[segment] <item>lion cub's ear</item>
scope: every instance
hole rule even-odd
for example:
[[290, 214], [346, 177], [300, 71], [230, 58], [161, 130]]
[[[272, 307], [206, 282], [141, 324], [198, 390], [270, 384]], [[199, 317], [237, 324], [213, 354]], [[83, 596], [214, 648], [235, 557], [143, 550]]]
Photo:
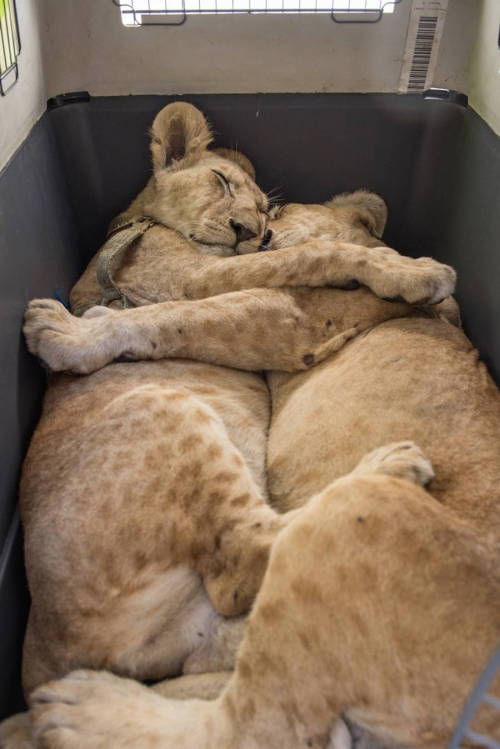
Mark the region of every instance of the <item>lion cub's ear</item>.
[[166, 167], [183, 168], [197, 161], [213, 139], [207, 122], [202, 113], [193, 105], [183, 102], [176, 102], [166, 106], [156, 115], [151, 128], [151, 140], [150, 144], [153, 162], [153, 167], [155, 171]]
[[243, 154], [235, 149], [223, 148], [214, 148], [211, 152], [234, 162], [250, 176], [253, 181], [255, 181], [256, 175], [255, 169], [249, 159]]
[[351, 193], [345, 193], [334, 197], [323, 205], [335, 211], [339, 209], [346, 218], [352, 218], [353, 221], [358, 221], [365, 225], [371, 234], [378, 238], [382, 237], [387, 220], [388, 212], [386, 204], [380, 196], [367, 190], [362, 189]]

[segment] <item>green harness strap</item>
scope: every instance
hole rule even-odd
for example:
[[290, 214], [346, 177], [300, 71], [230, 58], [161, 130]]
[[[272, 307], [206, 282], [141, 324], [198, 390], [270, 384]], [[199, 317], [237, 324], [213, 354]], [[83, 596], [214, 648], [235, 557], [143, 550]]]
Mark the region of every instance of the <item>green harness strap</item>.
[[[97, 262], [96, 273], [97, 280], [101, 289], [102, 296], [98, 304], [105, 306], [116, 300], [120, 300], [124, 308], [133, 306], [130, 301], [114, 282], [113, 275], [118, 270], [127, 251], [146, 231], [159, 222], [148, 217], [142, 216], [113, 227], [99, 253]], [[96, 303], [90, 304], [77, 305], [73, 312], [78, 317]]]

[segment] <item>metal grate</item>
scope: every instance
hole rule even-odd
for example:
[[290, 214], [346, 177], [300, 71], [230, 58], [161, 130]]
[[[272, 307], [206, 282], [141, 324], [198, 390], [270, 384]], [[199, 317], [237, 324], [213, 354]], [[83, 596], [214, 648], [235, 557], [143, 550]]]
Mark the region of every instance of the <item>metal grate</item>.
[[473, 718], [483, 702], [496, 709], [500, 713], [500, 700], [486, 692], [496, 677], [500, 677], [500, 647], [489, 662], [479, 679], [464, 708], [454, 736], [448, 749], [459, 749], [465, 740], [472, 741], [475, 745], [492, 749], [500, 749], [500, 736], [495, 738], [479, 734], [470, 728]]
[[[122, 21], [126, 26], [179, 25], [185, 22], [188, 15], [209, 14], [283, 14], [326, 13], [331, 15], [332, 20], [341, 23], [372, 23], [380, 20], [383, 14], [393, 12], [394, 7], [403, 0], [112, 0], [121, 10]], [[179, 16], [178, 20], [173, 20], [171, 16]]]
[[18, 71], [17, 58], [20, 52], [20, 43], [16, 10], [15, 5], [15, 0], [0, 0], [0, 95], [4, 96], [11, 87], [18, 80]]

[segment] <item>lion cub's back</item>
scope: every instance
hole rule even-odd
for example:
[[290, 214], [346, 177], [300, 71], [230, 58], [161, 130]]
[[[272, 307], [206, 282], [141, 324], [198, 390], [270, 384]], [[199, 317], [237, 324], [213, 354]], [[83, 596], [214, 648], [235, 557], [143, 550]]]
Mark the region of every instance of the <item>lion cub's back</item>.
[[363, 455], [377, 446], [399, 440], [414, 440], [431, 458], [437, 475], [430, 490], [436, 497], [465, 514], [472, 512], [478, 521], [499, 522], [500, 396], [471, 343], [460, 330], [443, 321], [424, 318], [406, 318], [388, 321], [351, 341], [334, 356], [309, 371], [296, 375], [273, 374], [270, 378], [273, 402], [273, 413], [268, 452], [269, 488], [275, 503], [281, 508], [298, 506], [334, 479], [352, 470]]

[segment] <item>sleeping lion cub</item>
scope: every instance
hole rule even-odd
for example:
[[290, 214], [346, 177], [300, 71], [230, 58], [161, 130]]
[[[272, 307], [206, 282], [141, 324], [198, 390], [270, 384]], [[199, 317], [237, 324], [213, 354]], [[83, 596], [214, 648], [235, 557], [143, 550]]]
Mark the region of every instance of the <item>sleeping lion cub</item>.
[[[273, 407], [268, 450], [269, 499], [280, 511], [304, 507], [276, 537], [263, 583], [244, 633], [234, 673], [222, 695], [213, 702], [165, 700], [137, 683], [102, 672], [78, 671], [38, 689], [32, 697], [36, 736], [53, 747], [157, 747], [233, 749], [326, 747], [336, 719], [342, 715], [363, 726], [385, 742], [444, 749], [464, 700], [500, 635], [500, 472], [500, 401], [497, 390], [464, 334], [435, 311], [390, 304], [395, 314], [383, 316], [383, 303], [366, 290], [297, 289], [293, 290], [256, 290], [257, 305], [248, 293], [230, 294], [198, 302], [169, 303], [75, 320], [53, 303], [35, 305], [27, 323], [32, 347], [61, 368], [75, 366], [79, 350], [84, 372], [126, 352], [129, 357], [191, 356], [228, 365], [271, 370], [281, 358], [285, 370], [301, 369], [326, 356], [331, 340], [333, 353], [312, 369], [297, 374], [269, 373]], [[287, 206], [264, 239], [271, 256], [287, 251], [285, 243], [324, 238], [373, 243], [371, 227], [385, 224], [385, 205], [372, 194], [339, 197], [322, 206]], [[500, 740], [499, 714], [485, 709], [474, 727]], [[346, 736], [333, 733], [331, 746], [342, 746]], [[209, 320], [210, 328], [199, 335], [202, 320]], [[365, 314], [379, 313], [368, 326]], [[84, 344], [90, 334], [98, 344]], [[431, 495], [423, 489], [431, 481]]]
[[[267, 566], [270, 547], [278, 531], [296, 515], [279, 513], [269, 505], [265, 477], [266, 434], [269, 421], [269, 393], [262, 376], [200, 361], [162, 360], [110, 364], [87, 378], [60, 375], [52, 379], [24, 466], [21, 487], [21, 511], [24, 525], [27, 573], [33, 599], [24, 647], [23, 676], [26, 691], [78, 667], [104, 668], [140, 679], [153, 679], [206, 669], [207, 658], [226, 668], [227, 642], [240, 637], [242, 621], [225, 621], [249, 611]], [[150, 183], [119, 220], [126, 223], [138, 211], [157, 221], [128, 251], [120, 268], [113, 270], [114, 288], [132, 304], [163, 299], [195, 299], [237, 289], [244, 304], [231, 340], [226, 330], [225, 347], [235, 351], [239, 328], [245, 330], [247, 314], [270, 316], [247, 351], [266, 351], [273, 345], [272, 328], [279, 322], [297, 338], [299, 368], [305, 369], [356, 332], [409, 307], [378, 300], [326, 328], [317, 326], [315, 309], [303, 314], [293, 300], [286, 306], [275, 287], [317, 287], [361, 281], [383, 295], [439, 301], [453, 290], [454, 271], [430, 259], [403, 258], [392, 250], [324, 239], [281, 251], [238, 256], [248, 241], [267, 241], [268, 201], [253, 181], [251, 165], [240, 154], [207, 150], [210, 134], [203, 115], [188, 104], [174, 104], [163, 109], [153, 121], [151, 146], [154, 170]], [[63, 308], [45, 300], [31, 303], [26, 330], [29, 343], [55, 370], [60, 368], [50, 353], [83, 330], [84, 349], [99, 355], [101, 343], [108, 341], [115, 313], [102, 307], [91, 309], [82, 320], [62, 313]], [[99, 263], [94, 259], [71, 294], [72, 303], [81, 309], [101, 299]], [[211, 339], [214, 321], [210, 307], [195, 335], [200, 344]], [[273, 366], [284, 368], [290, 347], [286, 339], [274, 355]], [[181, 341], [193, 323], [187, 314], [174, 329]], [[70, 324], [69, 336], [59, 334], [59, 325]], [[189, 345], [175, 353], [189, 358]], [[325, 307], [337, 306], [334, 296]], [[372, 244], [380, 241], [367, 231]]]

